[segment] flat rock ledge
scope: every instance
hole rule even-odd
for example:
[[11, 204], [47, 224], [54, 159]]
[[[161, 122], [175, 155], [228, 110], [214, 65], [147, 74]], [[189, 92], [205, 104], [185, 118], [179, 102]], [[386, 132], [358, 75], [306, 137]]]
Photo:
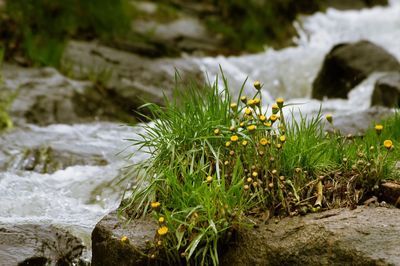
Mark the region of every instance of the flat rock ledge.
[[[400, 265], [400, 209], [380, 207], [373, 207], [359, 206], [356, 210], [338, 209], [302, 216], [285, 218], [279, 221], [271, 219], [266, 223], [260, 222], [256, 228], [239, 231], [233, 242], [227, 243], [220, 258], [220, 265], [342, 265]], [[101, 220], [96, 226], [92, 234], [92, 246], [93, 250], [92, 265], [122, 265], [163, 265], [158, 261], [149, 261], [144, 255], [146, 251], [146, 241], [152, 241], [157, 226], [153, 221], [146, 219], [133, 221], [125, 227], [124, 222], [120, 222], [114, 211]], [[129, 243], [124, 243], [119, 240], [125, 235], [130, 239]]]

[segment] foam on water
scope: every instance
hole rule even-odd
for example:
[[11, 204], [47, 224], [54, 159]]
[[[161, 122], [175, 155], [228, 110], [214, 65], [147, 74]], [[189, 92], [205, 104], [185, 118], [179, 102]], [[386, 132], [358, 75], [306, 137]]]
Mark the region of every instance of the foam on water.
[[[110, 123], [94, 123], [92, 124], [68, 125], [53, 125], [46, 127], [39, 127], [30, 125], [26, 128], [1, 136], [0, 140], [2, 152], [6, 150], [10, 154], [15, 154], [22, 151], [27, 147], [49, 146], [54, 149], [77, 154], [101, 154], [110, 163], [104, 166], [74, 165], [50, 174], [43, 174], [35, 172], [15, 169], [0, 173], [0, 223], [18, 224], [19, 223], [50, 224], [70, 229], [83, 239], [85, 243], [90, 245], [90, 234], [95, 224], [108, 212], [118, 206], [122, 190], [121, 186], [112, 190], [113, 183], [121, 168], [127, 163], [124, 157], [129, 151], [116, 155], [130, 145], [123, 139], [134, 138], [139, 131], [141, 127], [131, 128]], [[131, 162], [142, 160], [147, 157], [139, 152]]]
[[[248, 85], [245, 89], [245, 94], [251, 95], [253, 93], [251, 85], [256, 79], [264, 82], [263, 97], [270, 103], [277, 97], [283, 97], [287, 99], [293, 99], [292, 102], [307, 102], [315, 108], [320, 107], [321, 101], [309, 101], [311, 93], [311, 84], [321, 66], [324, 57], [334, 45], [343, 42], [351, 42], [361, 40], [369, 40], [383, 47], [400, 60], [400, 0], [392, 0], [389, 7], [378, 7], [356, 11], [340, 11], [333, 9], [328, 9], [326, 13], [320, 13], [304, 18], [295, 24], [299, 32], [299, 37], [294, 41], [299, 45], [278, 51], [267, 48], [265, 52], [253, 55], [226, 57], [220, 56], [215, 58], [209, 57], [196, 60], [202, 69], [209, 74], [210, 80], [214, 80], [215, 76], [219, 74], [219, 66], [221, 66], [231, 86], [232, 90], [237, 92], [244, 80], [248, 77]], [[335, 110], [346, 109], [352, 105], [352, 110], [365, 107], [365, 105], [353, 105], [352, 101], [334, 101], [324, 101], [323, 106], [335, 105]], [[372, 89], [359, 87], [351, 97], [356, 98], [361, 97], [364, 99], [369, 98]], [[364, 86], [371, 86], [371, 83], [365, 83]]]

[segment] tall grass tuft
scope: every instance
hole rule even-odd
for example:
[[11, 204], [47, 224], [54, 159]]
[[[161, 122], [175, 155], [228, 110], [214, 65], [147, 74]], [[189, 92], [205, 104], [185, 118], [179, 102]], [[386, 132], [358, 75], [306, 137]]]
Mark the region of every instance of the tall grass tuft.
[[[244, 83], [236, 100], [231, 98], [227, 81], [222, 74], [224, 87], [220, 88], [217, 82], [200, 88], [193, 85], [177, 88], [177, 96], [172, 100], [167, 99], [165, 108], [151, 103], [145, 106], [150, 114], [142, 117], [153, 122], [142, 125], [145, 132], [131, 142], [151, 155], [149, 159], [134, 166], [125, 178], [135, 177], [133, 186], [127, 193], [119, 214], [134, 218], [151, 214], [159, 223], [159, 228], [155, 233], [154, 243], [150, 243], [150, 258], [164, 260], [170, 264], [181, 264], [218, 265], [221, 247], [240, 227], [252, 225], [249, 216], [262, 217], [296, 215], [344, 206], [352, 207], [376, 191], [383, 179], [394, 177], [393, 167], [397, 152], [398, 137], [395, 129], [400, 121], [397, 115], [385, 122], [383, 126], [372, 127], [363, 138], [341, 135], [335, 127], [332, 116], [328, 115], [325, 120], [322, 114], [312, 118], [302, 117], [298, 120], [287, 120], [283, 111], [287, 106], [282, 98], [266, 108], [262, 103], [262, 83], [254, 82], [254, 96], [243, 96]], [[326, 122], [335, 130], [330, 133], [324, 131]]]

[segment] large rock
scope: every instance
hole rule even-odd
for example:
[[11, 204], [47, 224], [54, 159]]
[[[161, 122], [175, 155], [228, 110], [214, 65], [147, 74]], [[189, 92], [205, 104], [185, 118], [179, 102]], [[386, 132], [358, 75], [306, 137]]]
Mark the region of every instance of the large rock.
[[284, 218], [276, 224], [272, 221], [253, 230], [241, 231], [235, 243], [231, 244], [221, 259], [221, 265], [358, 265], [399, 265], [400, 261], [400, 222], [400, 209], [359, 207], [355, 210], [343, 209], [332, 210], [318, 214], [313, 214], [302, 217]]
[[33, 225], [29, 224], [19, 225], [4, 225], [0, 224], [0, 265], [5, 266], [13, 266], [18, 265], [22, 266], [29, 265], [33, 265], [42, 266], [47, 265], [51, 266], [76, 265], [80, 260], [84, 247], [80, 240], [66, 231], [50, 225]]
[[110, 76], [104, 81], [108, 95], [113, 95], [114, 98], [118, 100], [121, 106], [132, 109], [148, 102], [154, 102], [163, 105], [165, 97], [171, 97], [176, 83], [176, 79], [186, 81], [191, 81], [199, 83], [204, 83], [204, 75], [200, 68], [195, 61], [189, 58], [184, 58], [174, 59], [168, 58], [152, 59], [134, 54], [114, 49], [94, 42], [88, 43], [89, 42], [70, 41], [65, 51], [63, 58], [63, 64], [71, 66], [71, 72], [78, 77], [85, 77], [89, 74], [95, 79], [101, 79], [106, 73]]
[[69, 124], [105, 120], [134, 122], [134, 111], [135, 103], [124, 101], [114, 95], [99, 84], [89, 81], [78, 81], [66, 77], [53, 68], [44, 68], [30, 69], [7, 64], [3, 67], [4, 81], [5, 85], [1, 88], [17, 95], [10, 109], [11, 116], [16, 123], [33, 123], [43, 126], [56, 123], [65, 123]]
[[[355, 210], [337, 209], [311, 215], [285, 218], [279, 221], [271, 219], [265, 225], [261, 220], [256, 228], [240, 230], [234, 241], [226, 244], [220, 257], [220, 265], [361, 265], [400, 265], [400, 210], [378, 207], [359, 207]], [[158, 225], [147, 220], [140, 220], [134, 221], [126, 227], [119, 221], [115, 212], [108, 215], [98, 223], [92, 234], [92, 242], [93, 250], [92, 265], [143, 265], [148, 262], [151, 266], [161, 262], [149, 261], [141, 254], [147, 251], [146, 241], [152, 241]], [[119, 240], [125, 235], [129, 237], [131, 243], [124, 243]]]
[[393, 72], [382, 77], [377, 80], [375, 84], [374, 89], [372, 96], [371, 103], [372, 106], [376, 105], [380, 105], [393, 108], [394, 107], [400, 107], [400, 72]]
[[344, 43], [334, 46], [324, 60], [322, 67], [313, 83], [312, 97], [318, 99], [323, 99], [323, 97], [334, 98], [346, 98], [349, 91], [366, 78], [373, 72], [381, 72], [400, 71], [400, 64], [395, 57], [382, 48], [368, 41], [360, 41], [355, 43]]
[[[157, 229], [157, 225], [153, 219], [148, 218], [130, 221], [130, 223], [125, 225], [124, 222], [119, 219], [116, 212], [111, 212], [98, 223], [92, 233], [92, 266], [105, 266], [118, 265], [122, 266], [137, 265], [146, 265], [149, 259], [143, 254], [147, 254], [149, 250], [147, 243], [153, 240], [155, 233]], [[122, 236], [127, 236], [130, 242], [129, 244], [121, 241]]]

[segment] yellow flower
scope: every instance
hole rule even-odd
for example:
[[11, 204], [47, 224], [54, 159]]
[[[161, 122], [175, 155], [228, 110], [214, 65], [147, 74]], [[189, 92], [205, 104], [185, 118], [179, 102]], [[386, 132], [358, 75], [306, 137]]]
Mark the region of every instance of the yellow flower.
[[283, 135], [279, 137], [279, 139], [283, 144], [286, 140], [286, 139], [285, 135]]
[[250, 108], [246, 108], [245, 111], [246, 116], [247, 115], [251, 115], [252, 114], [252, 110]]
[[257, 128], [256, 127], [255, 125], [251, 125], [247, 127], [247, 130], [249, 131], [253, 131]]
[[243, 103], [246, 103], [247, 99], [247, 97], [245, 96], [241, 96], [240, 99]]
[[160, 227], [157, 231], [157, 233], [161, 236], [162, 236], [168, 233], [168, 228], [165, 226]]
[[383, 125], [379, 124], [377, 124], [376, 126], [375, 124], [375, 129], [377, 134], [380, 135], [383, 129]]
[[276, 98], [276, 103], [280, 109], [283, 108], [284, 100], [283, 98], [278, 98], [277, 100]]
[[328, 122], [332, 124], [333, 120], [333, 118], [332, 114], [327, 114], [325, 117]]
[[231, 109], [235, 111], [237, 110], [237, 103], [231, 103], [230, 106]]
[[256, 105], [255, 100], [253, 99], [251, 99], [247, 101], [247, 105], [252, 107]]
[[258, 172], [254, 171], [252, 174], [253, 177], [257, 177], [258, 176]]
[[259, 82], [261, 81], [256, 80], [253, 85], [254, 85], [254, 87], [255, 89], [260, 90], [262, 87], [261, 83]]
[[211, 176], [207, 176], [206, 178], [206, 182], [209, 183], [211, 183], [213, 181], [213, 177]]
[[124, 236], [121, 237], [120, 241], [124, 243], [129, 243], [129, 241], [128, 237], [124, 235]]
[[248, 190], [249, 189], [249, 185], [245, 184], [247, 185], [244, 185], [244, 190]]
[[158, 218], [158, 222], [161, 224], [165, 222], [165, 218], [162, 216]]
[[248, 142], [249, 141], [243, 140], [241, 144], [244, 146], [247, 146]]
[[225, 144], [226, 147], [229, 147], [231, 144], [230, 140], [229, 142], [228, 140]]
[[161, 205], [160, 202], [159, 202], [155, 201], [157, 202], [152, 202], [151, 204], [151, 208], [155, 209], [155, 210], [159, 209]]
[[281, 144], [277, 144], [276, 147], [279, 151], [282, 147], [282, 145]]
[[243, 122], [242, 121], [239, 125], [241, 126], [239, 127], [245, 127], [245, 123]]
[[264, 146], [268, 144], [268, 140], [265, 138], [261, 138], [259, 142], [260, 142], [260, 144]]
[[277, 114], [279, 110], [279, 108], [277, 104], [273, 104], [272, 107], [272, 112], [273, 114]]
[[269, 122], [264, 122], [264, 126], [269, 127], [271, 127], [273, 125]]
[[237, 135], [234, 135], [230, 137], [230, 140], [233, 142], [237, 142], [239, 138]]
[[215, 129], [214, 132], [215, 135], [219, 135], [220, 133], [220, 129]]
[[272, 114], [269, 119], [271, 122], [275, 122], [278, 118], [278, 116], [274, 114]]
[[263, 115], [259, 115], [259, 120], [262, 122], [264, 122], [266, 119], [267, 118]]
[[237, 129], [233, 126], [232, 126], [228, 129], [233, 132], [234, 131]]
[[393, 146], [393, 144], [391, 140], [385, 140], [384, 143], [384, 147], [388, 149], [389, 151]]
[[260, 105], [261, 101], [259, 98], [256, 98], [253, 100], [255, 105], [258, 106]]

